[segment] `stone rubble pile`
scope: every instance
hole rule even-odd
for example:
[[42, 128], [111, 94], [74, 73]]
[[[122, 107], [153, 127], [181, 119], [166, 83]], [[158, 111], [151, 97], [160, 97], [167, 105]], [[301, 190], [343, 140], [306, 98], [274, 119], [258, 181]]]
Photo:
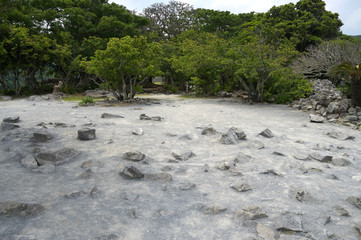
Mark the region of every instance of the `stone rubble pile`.
[[312, 94], [307, 98], [303, 98], [298, 101], [295, 101], [292, 105], [293, 109], [297, 110], [301, 110], [312, 113], [311, 118], [311, 122], [323, 122], [323, 118], [333, 123], [341, 123], [345, 125], [357, 128], [361, 125], [361, 107], [353, 106], [351, 99], [347, 99], [340, 90], [335, 87], [331, 81], [327, 80], [320, 80], [318, 79], [313, 82], [314, 89]]

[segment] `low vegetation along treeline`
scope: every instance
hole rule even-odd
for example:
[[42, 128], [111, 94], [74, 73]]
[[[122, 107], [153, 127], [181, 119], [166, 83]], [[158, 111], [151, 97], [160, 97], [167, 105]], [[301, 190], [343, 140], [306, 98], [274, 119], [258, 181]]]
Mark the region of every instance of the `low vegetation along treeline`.
[[64, 83], [62, 91], [70, 93], [100, 86], [113, 92], [115, 97], [120, 100], [132, 98], [152, 76], [162, 76], [169, 91], [184, 90], [189, 84], [197, 94], [213, 95], [220, 91], [246, 90], [253, 101], [269, 101], [284, 103], [306, 96], [313, 89], [307, 78], [330, 78], [337, 84], [342, 85], [347, 93], [357, 95], [353, 88], [360, 79], [361, 43], [359, 39], [344, 35], [340, 30], [342, 24], [338, 14], [327, 11], [323, 0], [301, 0], [295, 4], [291, 3], [272, 8], [265, 13], [257, 13], [233, 14], [227, 11], [220, 11], [205, 9], [194, 9], [191, 5], [171, 0], [168, 4], [156, 3], [146, 8], [138, 15], [122, 6], [102, 0], [0, 0], [0, 81], [2, 94], [25, 95], [51, 91], [54, 82], [60, 80]]

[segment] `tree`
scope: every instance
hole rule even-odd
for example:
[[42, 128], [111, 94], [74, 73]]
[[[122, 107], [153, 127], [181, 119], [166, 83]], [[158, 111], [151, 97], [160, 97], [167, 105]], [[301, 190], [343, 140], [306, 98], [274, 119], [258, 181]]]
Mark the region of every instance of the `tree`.
[[346, 62], [339, 64], [332, 67], [329, 72], [330, 75], [336, 77], [340, 77], [344, 79], [346, 81], [350, 81], [351, 83], [352, 95], [352, 100], [353, 104], [357, 106], [361, 106], [361, 63], [357, 64], [359, 65], [354, 65], [353, 63], [349, 62]]
[[183, 32], [190, 29], [194, 27], [195, 21], [195, 16], [196, 12], [191, 5], [181, 2], [175, 1], [171, 1], [167, 4], [161, 3], [156, 3], [147, 8], [145, 8], [142, 15], [150, 20], [150, 25], [145, 27], [145, 32], [150, 33], [156, 33], [160, 38], [164, 40], [168, 40], [174, 37], [176, 38], [178, 36]]
[[82, 64], [88, 73], [97, 76], [102, 86], [110, 90], [119, 101], [126, 100], [129, 98], [133, 98], [136, 92], [136, 86], [144, 81], [151, 76], [160, 74], [159, 70], [160, 58], [162, 52], [160, 44], [153, 42], [150, 44], [144, 36], [132, 38], [128, 36], [121, 39], [117, 38], [111, 38], [109, 41], [105, 50], [97, 50], [94, 57], [91, 57], [91, 61], [84, 61]]

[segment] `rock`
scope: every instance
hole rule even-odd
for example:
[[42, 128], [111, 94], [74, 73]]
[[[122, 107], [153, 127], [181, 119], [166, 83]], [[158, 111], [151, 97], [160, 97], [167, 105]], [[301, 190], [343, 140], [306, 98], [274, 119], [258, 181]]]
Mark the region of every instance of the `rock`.
[[338, 103], [336, 102], [333, 102], [329, 103], [329, 104], [327, 108], [327, 113], [332, 114], [336, 113], [340, 113]]
[[162, 173], [152, 174], [145, 174], [144, 177], [145, 180], [159, 181], [162, 182], [171, 182], [172, 180], [172, 175], [171, 175], [167, 173], [161, 172]]
[[120, 239], [120, 236], [119, 236], [115, 234], [111, 234], [107, 235], [103, 235], [99, 237], [98, 236], [98, 240], [116, 240]]
[[54, 173], [55, 171], [55, 166], [51, 164], [47, 164], [43, 165], [33, 170], [33, 172], [41, 173], [46, 174]]
[[102, 113], [101, 118], [125, 118], [123, 116], [119, 115], [106, 113]]
[[92, 140], [96, 138], [95, 129], [85, 128], [81, 128], [83, 129], [78, 130], [78, 139], [81, 140]]
[[333, 157], [331, 156], [327, 156], [326, 154], [326, 156], [315, 153], [312, 154], [308, 156], [310, 157], [310, 158], [318, 161], [326, 163], [330, 163], [331, 162]]
[[361, 223], [360, 222], [355, 225], [354, 226], [355, 229], [361, 238]]
[[211, 135], [215, 135], [219, 133], [213, 128], [211, 127], [207, 127], [203, 129], [201, 133], [203, 135], [207, 135], [207, 136]]
[[329, 136], [329, 137], [341, 140], [353, 140], [356, 138], [353, 136], [347, 136], [340, 132], [337, 132], [333, 131], [326, 134]]
[[187, 134], [185, 135], [184, 135], [178, 138], [181, 140], [192, 140], [193, 139], [191, 135]]
[[303, 202], [309, 202], [311, 199], [312, 201], [312, 199], [311, 195], [307, 192], [303, 190], [299, 190], [294, 194], [294, 198], [298, 201]]
[[204, 164], [204, 169], [203, 167], [204, 172], [209, 172], [210, 169], [208, 164]]
[[127, 152], [123, 154], [123, 158], [127, 160], [133, 161], [138, 162], [136, 161], [141, 161], [145, 159], [145, 155], [142, 153], [138, 151], [134, 151], [136, 152]]
[[220, 140], [221, 143], [227, 145], [237, 144], [239, 140], [245, 140], [246, 138], [246, 134], [242, 131], [241, 131], [234, 127], [231, 127], [226, 134], [223, 134]]
[[310, 114], [310, 122], [318, 123], [322, 123], [324, 122], [324, 118], [323, 117], [312, 114]]
[[268, 128], [266, 129], [257, 135], [260, 135], [267, 138], [271, 138], [275, 136], [274, 135]]
[[103, 165], [103, 163], [97, 160], [87, 160], [89, 161], [84, 161], [81, 165], [80, 167], [83, 168], [85, 168], [98, 167]]
[[283, 157], [287, 155], [284, 154], [279, 152], [274, 151], [273, 153], [272, 151], [272, 155], [281, 156]]
[[266, 218], [268, 217], [266, 213], [258, 206], [252, 206], [242, 209], [242, 211], [238, 211], [236, 214], [236, 217], [242, 217], [248, 220], [255, 220], [259, 219]]
[[20, 122], [20, 117], [18, 116], [14, 117], [8, 117], [3, 119], [3, 122], [10, 123], [16, 123]]
[[311, 160], [311, 157], [299, 154], [298, 154], [294, 156], [295, 159], [303, 161], [307, 161]]
[[286, 231], [295, 232], [303, 232], [302, 219], [298, 216], [294, 214], [290, 213], [287, 213], [283, 215], [275, 220], [275, 228], [279, 231], [288, 232]]
[[361, 209], [361, 197], [356, 197], [352, 196], [346, 199], [346, 201], [350, 203], [356, 207], [360, 209]]
[[91, 194], [89, 195], [93, 198], [98, 198], [100, 194], [100, 192], [96, 186], [94, 187], [93, 187], [89, 194]]
[[139, 135], [140, 136], [144, 134], [144, 132], [142, 128], [138, 128], [138, 129], [132, 131], [132, 134], [135, 135]]
[[233, 162], [236, 163], [248, 163], [251, 159], [252, 161], [252, 157], [248, 155], [246, 155], [240, 152], [234, 160]]
[[74, 192], [69, 194], [65, 194], [64, 197], [68, 199], [76, 199], [83, 196], [87, 195], [87, 192], [83, 191], [77, 191], [79, 192]]
[[86, 169], [80, 176], [79, 174], [79, 178], [84, 179], [88, 179], [94, 175], [95, 173], [90, 169]]
[[225, 91], [220, 91], [216, 94], [220, 97], [227, 98], [232, 97], [232, 93], [229, 93]]
[[353, 115], [349, 115], [344, 118], [344, 120], [348, 121], [346, 122], [351, 122], [358, 121], [358, 117]]
[[25, 155], [27, 156], [21, 160], [22, 165], [27, 168], [34, 169], [38, 167], [38, 163], [35, 159], [31, 154], [27, 154], [29, 155]]
[[150, 117], [145, 114], [141, 114], [140, 116], [140, 120], [149, 120], [156, 121], [160, 121], [163, 119], [159, 116], [156, 116]]
[[266, 146], [260, 141], [257, 140], [253, 141], [248, 145], [248, 147], [258, 149], [262, 149]]
[[121, 173], [120, 171], [120, 175], [126, 179], [132, 180], [133, 179], [140, 179], [144, 177], [144, 174], [137, 169], [136, 167], [132, 166], [128, 167], [125, 167]]
[[249, 184], [245, 183], [242, 183], [238, 184], [230, 185], [232, 186], [230, 187], [238, 192], [244, 192], [252, 190], [252, 188]]
[[258, 223], [257, 224], [256, 230], [258, 234], [258, 236], [259, 236], [264, 239], [267, 240], [275, 240], [276, 238], [275, 239], [275, 234], [272, 228], [270, 228], [262, 224]]
[[332, 161], [330, 163], [336, 166], [347, 166], [351, 164], [351, 162], [343, 158], [332, 158]]
[[2, 122], [1, 125], [1, 131], [3, 131], [12, 130], [20, 127], [20, 126], [15, 124], [4, 122]]
[[172, 156], [177, 160], [185, 161], [195, 156], [196, 156], [192, 151], [188, 151], [186, 152], [185, 152], [181, 154], [179, 154], [172, 152]]
[[264, 172], [261, 172], [261, 174], [268, 174], [276, 176], [280, 176], [281, 178], [282, 174], [276, 172], [275, 170], [271, 169]]
[[35, 203], [24, 203], [13, 201], [7, 201], [5, 202], [0, 202], [0, 216], [12, 216], [16, 215], [17, 216], [23, 216], [23, 217], [36, 215], [44, 211], [45, 209], [42, 205]]
[[132, 208], [128, 210], [128, 214], [131, 218], [135, 219], [138, 218], [138, 214], [139, 216], [137, 209], [133, 208]]
[[72, 160], [80, 154], [77, 150], [70, 148], [65, 148], [55, 151], [43, 151], [36, 155], [35, 158], [39, 165], [41, 166], [47, 164], [59, 165], [60, 164], [71, 161]]
[[217, 167], [218, 169], [223, 171], [228, 170], [229, 170], [231, 166], [230, 165], [228, 162], [222, 162], [218, 164]]
[[196, 184], [188, 182], [184, 183], [182, 183], [179, 188], [182, 190], [188, 190], [192, 189], [196, 187]]
[[338, 205], [337, 205], [333, 207], [333, 210], [338, 214], [336, 215], [341, 216], [350, 217], [350, 215], [348, 211], [344, 208]]
[[53, 135], [50, 133], [46, 131], [37, 131], [39, 132], [34, 132], [33, 135], [33, 140], [36, 142], [45, 142], [53, 139]]
[[217, 206], [207, 206], [203, 204], [199, 204], [198, 209], [199, 210], [205, 214], [208, 215], [214, 215], [218, 214], [227, 210], [227, 208], [225, 208]]

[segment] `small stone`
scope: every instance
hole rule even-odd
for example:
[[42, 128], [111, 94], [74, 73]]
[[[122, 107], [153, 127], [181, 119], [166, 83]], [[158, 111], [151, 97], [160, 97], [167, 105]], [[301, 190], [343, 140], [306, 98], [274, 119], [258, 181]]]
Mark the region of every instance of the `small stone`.
[[140, 116], [140, 120], [152, 120], [151, 117], [150, 117], [145, 114], [141, 114]]
[[204, 172], [209, 172], [210, 169], [208, 164], [204, 164]]
[[355, 225], [354, 226], [355, 229], [361, 238], [361, 223], [360, 222]]
[[80, 176], [79, 174], [79, 178], [84, 179], [88, 179], [94, 175], [94, 172], [90, 169], [86, 169]]
[[162, 182], [171, 182], [172, 180], [172, 175], [171, 175], [167, 173], [161, 172], [162, 173], [152, 174], [145, 174], [144, 177], [145, 180], [159, 181]]
[[331, 162], [333, 157], [331, 156], [325, 156], [315, 153], [314, 153], [310, 155], [309, 154], [310, 158], [311, 158], [318, 161], [326, 163], [330, 163]]
[[353, 115], [348, 115], [350, 116], [346, 116], [345, 119], [347, 121], [351, 122], [358, 121], [358, 117]]
[[44, 211], [45, 209], [42, 205], [35, 203], [24, 203], [13, 201], [7, 201], [3, 202], [0, 202], [0, 216], [15, 216], [13, 215], [20, 216], [33, 216], [38, 214]]
[[231, 169], [230, 168], [230, 164], [227, 162], [222, 162], [218, 164], [217, 167], [218, 169], [223, 171]]
[[274, 135], [268, 128], [266, 129], [257, 135], [260, 135], [267, 138], [271, 138], [275, 136]]
[[45, 142], [53, 139], [53, 135], [51, 133], [44, 131], [41, 131], [33, 133], [33, 140], [36, 142]]
[[341, 216], [350, 217], [350, 215], [348, 211], [344, 208], [338, 205], [337, 205], [333, 207], [333, 210], [338, 214], [336, 215]]
[[294, 158], [298, 160], [304, 161], [308, 161], [312, 159], [308, 156], [303, 155], [299, 154], [297, 155], [295, 155]]
[[248, 155], [246, 155], [240, 152], [234, 160], [234, 163], [248, 163], [251, 159], [252, 161], [252, 157]]
[[150, 118], [152, 119], [150, 120], [156, 121], [160, 121], [163, 119], [159, 116], [154, 116]]
[[207, 127], [203, 129], [201, 133], [203, 135], [208, 135], [206, 136], [211, 135], [215, 135], [219, 133], [213, 128], [211, 127]]
[[186, 161], [187, 160], [195, 156], [196, 156], [192, 151], [188, 151], [181, 154], [178, 154], [173, 152], [172, 155], [176, 160]]
[[246, 138], [246, 134], [242, 131], [241, 131], [234, 127], [231, 127], [226, 134], [223, 134], [220, 140], [221, 143], [227, 145], [232, 145], [237, 144], [239, 140], [245, 140]]
[[249, 184], [245, 183], [241, 183], [241, 184], [230, 185], [232, 186], [230, 187], [238, 192], [244, 192], [252, 190], [252, 188]]
[[272, 155], [281, 156], [283, 157], [287, 155], [284, 154], [279, 152], [274, 151], [273, 153], [272, 151]]
[[356, 197], [352, 196], [346, 199], [346, 201], [350, 203], [356, 207], [360, 209], [361, 209], [361, 197]]
[[77, 191], [79, 192], [74, 192], [69, 194], [65, 194], [64, 197], [68, 199], [76, 199], [85, 195], [87, 195], [87, 192], [83, 191]]
[[179, 188], [182, 190], [188, 190], [192, 189], [196, 187], [196, 184], [188, 182], [186, 183], [181, 184]]
[[20, 127], [20, 126], [15, 124], [4, 122], [2, 122], [1, 125], [1, 131], [3, 131], [12, 130]]
[[78, 130], [78, 139], [81, 140], [92, 140], [96, 138], [95, 129], [85, 128], [81, 128], [83, 129]]
[[21, 160], [22, 165], [27, 168], [34, 169], [38, 167], [38, 164], [34, 157], [30, 154], [29, 153], [26, 157]]
[[47, 164], [43, 165], [33, 170], [33, 172], [41, 173], [46, 174], [54, 173], [55, 171], [55, 166], [51, 164]]
[[331, 164], [335, 165], [336, 166], [347, 166], [351, 164], [351, 162], [343, 158], [333, 158], [331, 162]]
[[309, 193], [305, 191], [301, 190], [298, 191], [297, 190], [294, 196], [294, 198], [298, 201], [302, 202], [306, 202], [312, 199], [311, 198], [311, 197]]
[[133, 161], [138, 162], [136, 161], [141, 161], [145, 159], [145, 154], [142, 153], [138, 151], [134, 152], [127, 152], [123, 154], [123, 158], [127, 160]]
[[138, 128], [138, 129], [132, 131], [132, 134], [135, 135], [139, 135], [140, 136], [144, 134], [144, 132], [142, 128]]
[[126, 179], [132, 180], [133, 179], [140, 179], [144, 177], [144, 174], [139, 171], [136, 167], [132, 166], [128, 167], [125, 167], [121, 173], [120, 171], [120, 175]]
[[133, 208], [128, 210], [128, 214], [131, 218], [135, 219], [138, 218], [138, 213], [137, 209]]
[[276, 172], [275, 170], [271, 169], [264, 172], [261, 172], [261, 174], [267, 174], [277, 176], [282, 176], [282, 174]]
[[209, 215], [215, 215], [220, 213], [226, 211], [227, 208], [225, 208], [217, 206], [207, 206], [203, 204], [200, 204], [198, 207], [198, 209], [204, 213], [204, 214]]
[[95, 187], [94, 186], [90, 192], [90, 196], [93, 198], [98, 198], [100, 194], [100, 192], [96, 186]]
[[324, 122], [324, 118], [323, 117], [311, 114], [310, 115], [310, 122], [318, 123], [322, 123]]
[[100, 240], [116, 240], [120, 239], [120, 236], [119, 236], [115, 234], [112, 234], [108, 235], [103, 235], [97, 238]]
[[3, 119], [3, 122], [10, 123], [16, 123], [20, 122], [20, 117], [18, 116], [14, 117], [8, 117]]
[[333, 132], [328, 132], [327, 134], [329, 137], [341, 140], [353, 140], [356, 138], [353, 136], [347, 136], [340, 132], [332, 131]]
[[298, 216], [294, 214], [290, 213], [285, 213], [287, 214], [283, 215], [277, 219], [275, 221], [275, 228], [279, 231], [285, 232], [289, 231], [296, 232], [303, 232], [302, 219]]
[[112, 114], [106, 113], [102, 113], [101, 118], [125, 118], [123, 116], [119, 115]]
[[266, 240], [275, 240], [275, 234], [272, 228], [270, 228], [262, 224], [258, 223], [257, 222], [257, 226], [256, 229], [259, 236]]
[[100, 167], [99, 166], [103, 165], [102, 162], [95, 160], [87, 160], [89, 161], [84, 161], [81, 165], [80, 167], [83, 168]]
[[252, 206], [245, 208], [241, 211], [239, 211], [235, 214], [238, 216], [241, 216], [249, 220], [255, 220], [259, 219], [266, 218], [268, 217], [266, 213], [258, 206]]
[[250, 148], [261, 149], [265, 148], [265, 145], [260, 141], [257, 140], [253, 141], [248, 145]]

